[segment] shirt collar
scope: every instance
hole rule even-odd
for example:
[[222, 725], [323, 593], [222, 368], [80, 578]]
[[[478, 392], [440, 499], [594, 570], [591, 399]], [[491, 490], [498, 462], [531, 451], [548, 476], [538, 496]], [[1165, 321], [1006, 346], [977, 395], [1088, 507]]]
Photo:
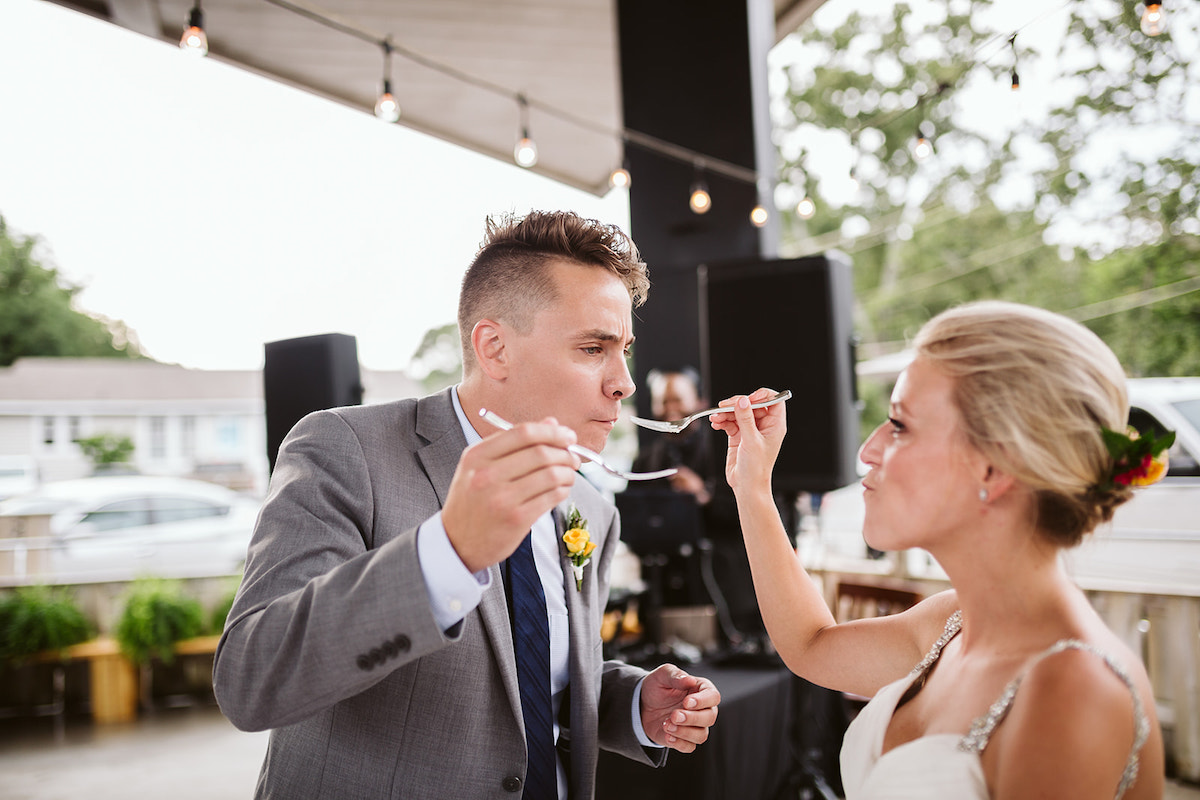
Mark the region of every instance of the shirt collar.
[[468, 419], [458, 397], [458, 391], [461, 384], [455, 386], [451, 394], [454, 409], [466, 440], [468, 446], [481, 442], [482, 438]]

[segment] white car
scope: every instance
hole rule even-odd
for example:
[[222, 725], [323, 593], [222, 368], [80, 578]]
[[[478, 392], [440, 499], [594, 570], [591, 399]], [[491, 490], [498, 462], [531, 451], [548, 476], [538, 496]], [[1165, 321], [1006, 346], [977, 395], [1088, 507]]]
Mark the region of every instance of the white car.
[[[1101, 526], [1078, 547], [1064, 552], [1064, 563], [1070, 575], [1086, 589], [1194, 595], [1200, 591], [1200, 377], [1129, 379], [1130, 423], [1141, 430], [1153, 427], [1156, 433], [1174, 429], [1177, 438], [1169, 453], [1169, 471], [1162, 481], [1152, 486], [1135, 490], [1133, 499], [1117, 508], [1111, 523]], [[847, 558], [871, 558], [861, 535], [864, 516], [862, 487], [858, 483], [823, 495], [820, 507], [818, 547], [822, 555]], [[936, 574], [940, 572], [920, 550], [906, 554], [910, 571]]]
[[1132, 499], [1116, 509], [1112, 523], [1101, 526], [1078, 547], [1063, 553], [1067, 570], [1084, 588], [1114, 591], [1144, 592], [1154, 586], [1155, 593], [1197, 596], [1200, 591], [1200, 378], [1130, 379], [1131, 423], [1141, 431], [1153, 426], [1156, 434], [1170, 429], [1176, 432], [1176, 443], [1170, 448], [1168, 473], [1158, 484], [1135, 490]]
[[13, 455], [11, 456], [0, 456], [0, 500], [17, 495], [33, 491], [38, 485], [39, 481], [36, 463], [31, 457]]
[[112, 476], [45, 483], [36, 491], [0, 502], [0, 521], [13, 531], [23, 521], [34, 538], [0, 538], [0, 548], [20, 549], [20, 558], [10, 559], [28, 579], [56, 583], [125, 580], [143, 575], [177, 578], [240, 574], [261, 502], [209, 482], [152, 476]]

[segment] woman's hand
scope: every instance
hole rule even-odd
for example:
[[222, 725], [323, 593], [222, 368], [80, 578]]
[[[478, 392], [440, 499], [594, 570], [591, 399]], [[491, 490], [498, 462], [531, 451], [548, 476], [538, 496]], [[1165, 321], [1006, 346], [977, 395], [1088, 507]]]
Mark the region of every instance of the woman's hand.
[[770, 489], [771, 474], [786, 431], [785, 402], [758, 409], [749, 409], [751, 403], [763, 401], [775, 393], [771, 389], [761, 388], [748, 396], [735, 396], [719, 403], [721, 407], [730, 406], [732, 411], [711, 415], [710, 420], [713, 429], [725, 431], [729, 437], [725, 471], [727, 481], [736, 494], [740, 489]]

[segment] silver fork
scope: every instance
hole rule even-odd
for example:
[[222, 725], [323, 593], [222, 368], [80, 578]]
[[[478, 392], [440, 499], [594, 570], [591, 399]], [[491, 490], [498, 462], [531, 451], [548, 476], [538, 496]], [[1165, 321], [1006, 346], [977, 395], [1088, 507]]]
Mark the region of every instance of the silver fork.
[[[667, 477], [678, 472], [677, 468], [672, 468], [650, 472], [641, 473], [622, 470], [608, 463], [598, 454], [586, 448], [576, 444], [572, 444], [566, 449], [579, 456], [594, 463], [613, 475], [632, 481], [652, 480]], [[513, 425], [486, 408], [481, 408], [479, 412], [480, 416], [493, 425], [503, 430], [510, 430]]]
[[[696, 412], [681, 419], [670, 421], [666, 421], [647, 419], [634, 416], [630, 417], [631, 421], [636, 425], [656, 431], [668, 433], [679, 433], [686, 429], [696, 419], [709, 416], [716, 413], [732, 411], [732, 407], [717, 407]], [[790, 399], [793, 394], [788, 390], [784, 390], [762, 401], [751, 405], [750, 409], [763, 408]]]

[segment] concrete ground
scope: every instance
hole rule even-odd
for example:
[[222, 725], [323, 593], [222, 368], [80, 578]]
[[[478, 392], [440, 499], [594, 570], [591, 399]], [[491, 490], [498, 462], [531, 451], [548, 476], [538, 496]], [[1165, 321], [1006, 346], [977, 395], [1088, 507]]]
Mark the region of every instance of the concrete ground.
[[173, 800], [218, 800], [252, 797], [269, 734], [239, 732], [212, 705], [186, 708], [162, 709], [141, 716], [136, 722], [96, 726], [88, 720], [70, 720], [61, 724], [50, 718], [0, 721], [0, 796], [8, 800], [113, 800], [132, 798], [169, 798]]
[[[158, 709], [133, 723], [98, 726], [85, 719], [61, 721], [48, 717], [0, 720], [0, 796], [7, 800], [124, 800], [146, 798], [169, 798], [173, 800], [221, 800], [252, 797], [257, 775], [267, 744], [267, 733], [246, 733], [236, 730], [213, 705]], [[1200, 786], [1169, 783], [1164, 800], [1200, 800]]]

